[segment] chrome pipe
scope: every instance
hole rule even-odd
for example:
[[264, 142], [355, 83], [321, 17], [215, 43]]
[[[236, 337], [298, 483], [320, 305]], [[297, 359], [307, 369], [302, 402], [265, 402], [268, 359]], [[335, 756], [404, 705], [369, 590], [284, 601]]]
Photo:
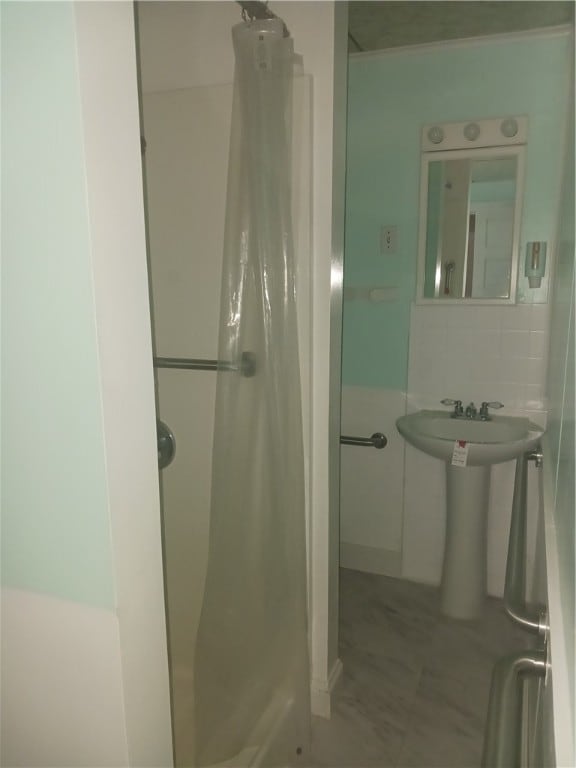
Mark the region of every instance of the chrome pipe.
[[245, 351], [241, 355], [239, 364], [226, 361], [211, 359], [177, 358], [167, 357], [154, 357], [154, 367], [161, 369], [194, 370], [219, 371], [236, 371], [245, 377], [251, 377], [255, 375], [256, 371], [256, 357], [253, 353]]
[[541, 606], [529, 606], [526, 601], [526, 539], [527, 497], [527, 468], [528, 461], [534, 458], [533, 454], [527, 453], [517, 457], [509, 538], [504, 593], [504, 607], [506, 612], [511, 619], [528, 631], [543, 635], [547, 628], [547, 617], [545, 608]]
[[154, 367], [165, 369], [194, 370], [238, 370], [238, 366], [234, 366], [230, 363], [224, 363], [217, 360], [207, 359], [174, 358], [154, 357]]
[[502, 658], [493, 669], [481, 764], [482, 768], [520, 768], [522, 717], [522, 678], [529, 675], [544, 676], [546, 672], [546, 652], [542, 649], [522, 651]]
[[380, 432], [374, 432], [370, 438], [366, 438], [342, 435], [340, 437], [340, 443], [342, 444], [358, 446], [371, 447], [378, 449], [384, 448], [388, 443], [386, 436]]

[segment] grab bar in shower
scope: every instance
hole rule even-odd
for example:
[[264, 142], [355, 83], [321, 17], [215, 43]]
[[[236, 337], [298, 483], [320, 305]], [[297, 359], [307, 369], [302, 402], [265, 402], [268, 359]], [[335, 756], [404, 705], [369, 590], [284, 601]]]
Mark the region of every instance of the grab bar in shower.
[[358, 446], [373, 447], [377, 449], [383, 449], [387, 444], [387, 438], [382, 432], [375, 432], [368, 438], [340, 435], [340, 443], [342, 444]]
[[256, 356], [251, 352], [242, 352], [239, 363], [235, 363], [227, 361], [221, 361], [213, 359], [178, 358], [168, 357], [154, 357], [154, 367], [161, 369], [194, 370], [219, 371], [239, 371], [243, 377], [251, 377], [255, 375], [256, 371]]
[[544, 635], [548, 626], [546, 607], [527, 605], [525, 590], [526, 586], [526, 528], [527, 506], [527, 465], [529, 460], [534, 460], [538, 468], [542, 463], [542, 454], [539, 450], [534, 452], [521, 455], [517, 458], [516, 467], [507, 559], [504, 593], [504, 607], [506, 612], [511, 619], [528, 631]]
[[547, 662], [545, 649], [535, 649], [522, 651], [502, 658], [493, 668], [488, 711], [485, 730], [482, 764], [482, 768], [515, 768], [520, 765], [522, 721], [522, 690], [521, 681], [523, 677], [530, 676], [545, 677]]
[[237, 370], [237, 368], [230, 363], [221, 363], [217, 360], [203, 359], [179, 358], [174, 358], [154, 357], [154, 367], [165, 369], [194, 370]]

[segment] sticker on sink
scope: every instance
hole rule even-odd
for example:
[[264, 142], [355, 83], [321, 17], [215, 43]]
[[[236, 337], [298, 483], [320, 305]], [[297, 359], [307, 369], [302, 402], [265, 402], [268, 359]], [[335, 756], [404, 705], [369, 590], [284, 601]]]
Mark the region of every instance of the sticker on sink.
[[455, 440], [454, 445], [451, 462], [452, 466], [459, 466], [464, 467], [467, 465], [468, 451], [469, 450], [467, 442], [462, 440]]

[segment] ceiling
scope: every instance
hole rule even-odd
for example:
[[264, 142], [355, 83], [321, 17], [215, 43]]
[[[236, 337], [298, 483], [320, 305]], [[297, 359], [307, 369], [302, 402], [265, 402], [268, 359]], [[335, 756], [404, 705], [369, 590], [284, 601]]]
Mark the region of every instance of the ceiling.
[[447, 2], [434, 0], [412, 0], [384, 2], [357, 0], [349, 0], [349, 52], [370, 51], [402, 46], [422, 44], [431, 42], [512, 32], [574, 23], [574, 2], [564, 2], [553, 0], [451, 0]]

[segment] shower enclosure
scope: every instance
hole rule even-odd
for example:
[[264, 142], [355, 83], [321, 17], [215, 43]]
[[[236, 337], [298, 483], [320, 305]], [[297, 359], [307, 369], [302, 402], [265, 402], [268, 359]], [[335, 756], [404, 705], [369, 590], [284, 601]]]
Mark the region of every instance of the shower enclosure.
[[309, 735], [309, 672], [307, 636], [305, 489], [302, 433], [300, 363], [310, 352], [297, 320], [308, 311], [310, 86], [281, 19], [239, 23], [234, 28], [235, 82], [153, 90], [146, 81], [153, 64], [141, 44], [143, 116], [151, 282], [159, 417], [175, 435], [175, 457], [162, 473], [165, 575], [175, 755], [176, 765], [284, 765], [306, 759]]

